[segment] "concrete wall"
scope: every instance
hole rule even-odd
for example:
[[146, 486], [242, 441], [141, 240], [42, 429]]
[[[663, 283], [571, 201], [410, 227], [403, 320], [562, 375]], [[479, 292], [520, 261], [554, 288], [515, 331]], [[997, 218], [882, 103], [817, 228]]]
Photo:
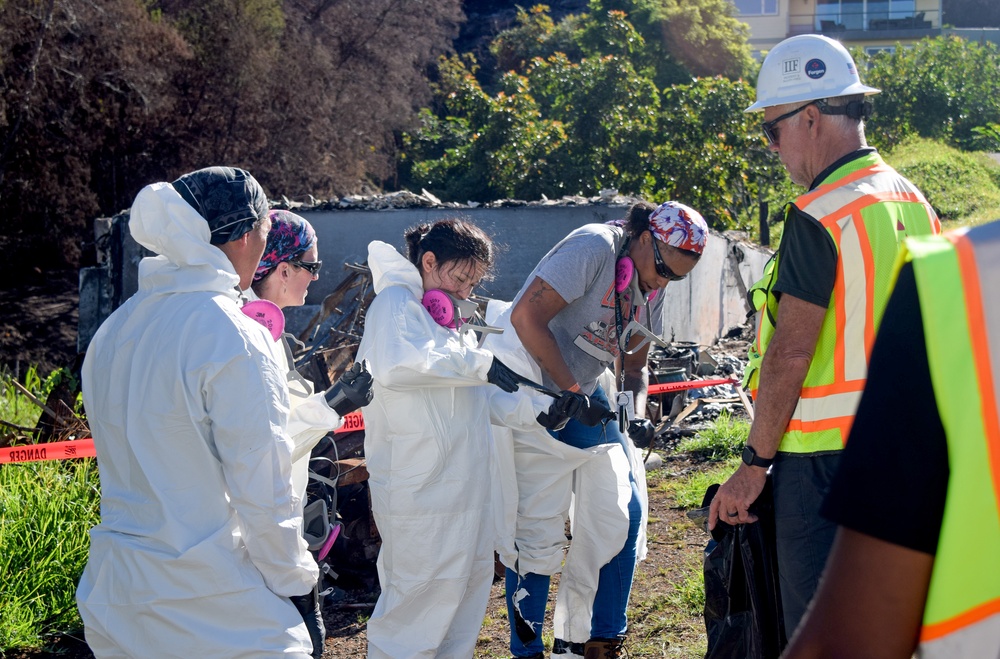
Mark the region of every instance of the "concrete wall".
[[602, 222], [623, 216], [628, 207], [594, 205], [590, 206], [532, 206], [451, 210], [443, 208], [376, 211], [359, 210], [315, 212], [311, 211], [297, 211], [313, 225], [319, 239], [319, 253], [325, 268], [319, 280], [310, 286], [307, 304], [319, 304], [344, 276], [338, 265], [346, 261], [364, 262], [367, 258], [367, 245], [374, 240], [380, 240], [393, 245], [402, 252], [404, 244], [403, 233], [408, 227], [449, 217], [466, 216], [506, 247], [497, 258], [495, 280], [483, 284], [478, 293], [493, 298], [511, 300], [520, 289], [525, 279], [537, 263], [555, 243], [575, 228], [589, 223]]
[[[628, 206], [593, 205], [573, 206], [523, 206], [451, 210], [446, 208], [385, 210], [297, 211], [313, 224], [319, 238], [319, 258], [325, 262], [321, 277], [311, 285], [305, 307], [286, 310], [288, 329], [296, 334], [305, 326], [323, 300], [347, 274], [340, 264], [366, 261], [368, 242], [379, 239], [402, 249], [404, 230], [413, 225], [459, 215], [468, 216], [506, 247], [497, 258], [497, 277], [477, 291], [490, 298], [512, 300], [538, 261], [557, 242], [572, 230], [586, 223], [602, 222], [623, 216]], [[743, 290], [759, 278], [770, 250], [713, 232], [700, 263], [688, 279], [667, 286], [664, 323], [666, 340], [689, 341], [707, 345], [714, 343], [728, 328], [745, 323], [746, 313]], [[116, 218], [117, 247], [112, 246], [111, 263], [81, 278], [81, 304], [93, 304], [103, 299], [95, 288], [110, 285], [101, 278], [110, 278], [114, 292], [111, 308], [116, 307], [137, 289], [137, 264], [143, 251], [128, 235], [124, 225], [125, 218]], [[81, 352], [108, 311], [106, 301], [99, 310], [81, 308], [79, 340]]]

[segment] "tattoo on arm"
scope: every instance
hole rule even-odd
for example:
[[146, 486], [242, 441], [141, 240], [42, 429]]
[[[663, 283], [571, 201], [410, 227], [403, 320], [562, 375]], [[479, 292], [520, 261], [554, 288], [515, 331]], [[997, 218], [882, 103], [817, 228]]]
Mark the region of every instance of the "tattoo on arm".
[[533, 303], [540, 303], [542, 296], [544, 296], [546, 292], [553, 290], [544, 283], [545, 282], [540, 282], [538, 288], [532, 294], [529, 301]]

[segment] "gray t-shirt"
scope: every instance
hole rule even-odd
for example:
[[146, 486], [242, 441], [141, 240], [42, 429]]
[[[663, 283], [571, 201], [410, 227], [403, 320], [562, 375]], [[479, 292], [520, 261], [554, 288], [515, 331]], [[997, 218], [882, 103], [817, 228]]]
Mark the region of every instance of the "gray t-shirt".
[[[620, 353], [617, 343], [618, 331], [616, 322], [614, 281], [616, 263], [625, 239], [625, 229], [607, 224], [589, 224], [575, 230], [551, 249], [536, 267], [515, 299], [515, 305], [536, 277], [545, 281], [569, 304], [550, 321], [549, 326], [560, 348], [563, 358], [585, 393], [590, 394], [596, 387], [598, 377], [611, 365]], [[634, 317], [658, 336], [662, 333], [662, 309], [664, 292], [660, 291], [648, 305], [636, 295], [637, 289], [631, 287], [619, 294], [623, 330]], [[544, 385], [555, 388], [556, 384], [543, 374]]]

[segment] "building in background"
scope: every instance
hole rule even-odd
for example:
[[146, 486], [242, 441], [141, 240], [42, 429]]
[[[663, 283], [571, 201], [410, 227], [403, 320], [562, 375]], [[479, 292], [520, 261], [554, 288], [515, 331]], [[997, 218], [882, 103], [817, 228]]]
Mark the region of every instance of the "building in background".
[[927, 37], [934, 37], [943, 34], [942, 0], [732, 0], [740, 18], [750, 26], [750, 43], [758, 57], [787, 37], [803, 34], [823, 34], [839, 41], [850, 47], [863, 47], [868, 54], [887, 49], [892, 50], [900, 44], [905, 45]]

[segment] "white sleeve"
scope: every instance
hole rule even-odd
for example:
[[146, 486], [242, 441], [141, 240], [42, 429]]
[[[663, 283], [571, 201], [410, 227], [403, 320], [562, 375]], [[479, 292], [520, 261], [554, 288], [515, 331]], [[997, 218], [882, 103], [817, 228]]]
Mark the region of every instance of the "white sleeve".
[[397, 286], [391, 286], [379, 292], [366, 313], [364, 338], [357, 359], [369, 359], [373, 378], [383, 386], [394, 389], [469, 386], [484, 385], [493, 357], [491, 353], [464, 343], [460, 335], [435, 323], [428, 313], [409, 291]]
[[301, 534], [302, 521], [296, 510], [291, 474], [293, 444], [285, 429], [288, 415], [288, 397], [284, 375], [275, 361], [248, 341], [247, 350], [232, 359], [204, 384], [203, 392], [222, 469], [250, 558], [271, 590], [282, 597], [306, 594], [318, 581], [318, 569]]
[[343, 419], [327, 404], [324, 392], [319, 392], [304, 398], [297, 398], [294, 393], [290, 395], [291, 407], [288, 423], [288, 434], [292, 439], [294, 446], [292, 457], [293, 462], [308, 455], [323, 436], [341, 426]]
[[541, 413], [548, 410], [555, 399], [535, 391], [521, 387], [517, 392], [509, 393], [495, 387], [488, 397], [490, 415], [492, 424], [507, 427], [515, 430], [530, 431], [542, 429], [536, 417]]

